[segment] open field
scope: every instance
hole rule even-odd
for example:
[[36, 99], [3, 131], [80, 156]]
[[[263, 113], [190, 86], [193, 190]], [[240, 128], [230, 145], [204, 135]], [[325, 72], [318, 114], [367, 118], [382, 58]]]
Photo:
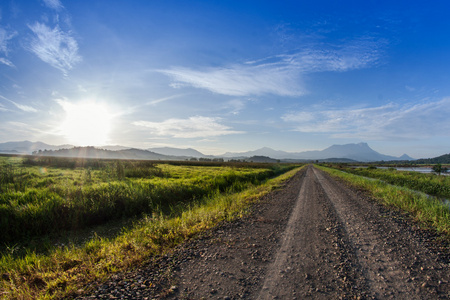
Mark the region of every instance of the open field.
[[[0, 180], [1, 197], [0, 204], [2, 257], [0, 263], [1, 282], [0, 293], [4, 298], [60, 298], [72, 294], [89, 281], [101, 279], [110, 274], [130, 267], [170, 248], [193, 235], [220, 222], [243, 214], [249, 202], [272, 189], [287, 177], [280, 177], [276, 180], [268, 180], [292, 169], [294, 165], [208, 163], [93, 160], [50, 158], [3, 158], [1, 159]], [[109, 238], [98, 235], [96, 229], [100, 225], [107, 227], [114, 220], [114, 226], [119, 227], [114, 236]], [[90, 232], [75, 242], [66, 239], [75, 232]], [[121, 230], [120, 223], [128, 225]], [[55, 241], [64, 240], [63, 244]]]
[[22, 239], [29, 240], [36, 236], [67, 230], [74, 230], [96, 225], [115, 219], [129, 218], [145, 214], [169, 214], [178, 210], [177, 206], [182, 206], [206, 196], [227, 191], [238, 191], [243, 189], [249, 184], [257, 184], [278, 172], [277, 167], [263, 166], [248, 166], [202, 165], [204, 166], [162, 164], [149, 161], [118, 161], [86, 160], [78, 162], [81, 167], [77, 167], [76, 159], [43, 158], [25, 159], [22, 164], [20, 157], [12, 160], [2, 160], [0, 166], [0, 229], [2, 233], [0, 243], [16, 242]]

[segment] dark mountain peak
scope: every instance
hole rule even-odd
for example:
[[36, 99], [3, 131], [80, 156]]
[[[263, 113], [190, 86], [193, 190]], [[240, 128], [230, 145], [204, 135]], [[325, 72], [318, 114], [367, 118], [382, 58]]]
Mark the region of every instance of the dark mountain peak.
[[406, 154], [404, 154], [398, 158], [400, 159], [398, 160], [415, 160], [415, 159]]

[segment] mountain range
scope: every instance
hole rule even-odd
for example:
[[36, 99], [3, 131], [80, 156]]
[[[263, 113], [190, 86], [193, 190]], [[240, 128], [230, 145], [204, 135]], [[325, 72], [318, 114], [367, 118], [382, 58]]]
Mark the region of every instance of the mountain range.
[[131, 149], [120, 145], [96, 147], [75, 147], [72, 145], [52, 145], [39, 142], [21, 141], [23, 142], [14, 142], [0, 143], [0, 153], [19, 154], [35, 154], [61, 156], [75, 156], [132, 159], [156, 159], [167, 160], [197, 158], [207, 158], [244, 159], [248, 159], [254, 157], [264, 157], [286, 161], [316, 160], [351, 161], [368, 162], [372, 161], [415, 160], [406, 154], [397, 157], [381, 154], [370, 148], [367, 143], [350, 144], [340, 145], [333, 145], [323, 150], [296, 152], [287, 152], [273, 149], [266, 147], [252, 151], [242, 152], [228, 152], [218, 156], [206, 155], [194, 149], [190, 148], [185, 149], [166, 147], [143, 149]]
[[296, 152], [289, 152], [273, 150], [273, 149], [265, 147], [257, 150], [239, 153], [232, 153], [228, 152], [221, 156], [224, 157], [241, 157], [262, 156], [266, 156], [277, 159], [291, 159], [314, 160], [320, 160], [334, 158], [343, 158], [361, 162], [401, 160], [413, 160], [415, 159], [405, 154], [399, 157], [392, 156], [381, 154], [370, 148], [367, 143], [359, 143], [357, 144], [333, 145], [323, 150]]

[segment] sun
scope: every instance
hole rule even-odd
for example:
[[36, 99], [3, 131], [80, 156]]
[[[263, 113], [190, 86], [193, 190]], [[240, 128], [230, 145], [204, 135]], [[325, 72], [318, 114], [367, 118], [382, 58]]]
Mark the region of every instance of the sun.
[[76, 103], [72, 103], [65, 100], [61, 100], [57, 102], [62, 106], [66, 114], [65, 118], [62, 123], [59, 131], [66, 137], [69, 142], [78, 146], [97, 146], [104, 145], [108, 142], [112, 119], [113, 115], [108, 110], [107, 106], [104, 104], [91, 101], [87, 101]]

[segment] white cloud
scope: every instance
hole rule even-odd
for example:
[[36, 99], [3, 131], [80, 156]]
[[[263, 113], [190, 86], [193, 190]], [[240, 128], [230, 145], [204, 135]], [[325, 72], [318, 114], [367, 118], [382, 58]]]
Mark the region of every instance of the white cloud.
[[241, 110], [243, 110], [244, 109], [246, 105], [245, 101], [238, 99], [234, 99], [230, 101], [226, 104], [232, 110], [231, 113], [235, 115], [239, 114]]
[[[8, 45], [9, 41], [10, 40], [18, 33], [14, 32], [9, 32], [5, 29], [0, 27], [0, 53], [5, 54], [3, 55], [7, 56], [9, 51]], [[14, 65], [10, 60], [5, 57], [0, 57], [0, 63], [11, 67], [14, 67]]]
[[355, 109], [317, 110], [307, 110], [285, 114], [282, 118], [285, 121], [294, 124], [294, 131], [313, 133], [326, 133], [337, 138], [357, 138], [377, 140], [404, 139], [411, 139], [450, 135], [450, 122], [447, 121], [450, 114], [450, 98], [446, 98], [440, 101], [404, 105], [394, 104], [389, 104], [377, 107]]
[[179, 87], [184, 85], [188, 85], [209, 90], [215, 93], [236, 96], [271, 94], [290, 96], [302, 95], [306, 91], [302, 88], [300, 75], [296, 70], [284, 65], [267, 66], [265, 65], [235, 65], [228, 68], [212, 68], [205, 70], [193, 70], [181, 67], [162, 70], [159, 71], [171, 77], [175, 82], [174, 87]]
[[0, 56], [0, 63], [6, 65], [10, 67], [15, 67], [15, 65], [9, 60], [5, 58], [1, 58]]
[[382, 40], [375, 40], [368, 38], [359, 39], [343, 45], [337, 46], [325, 46], [316, 48], [304, 49], [293, 54], [279, 56], [280, 59], [305, 73], [331, 71], [345, 71], [364, 68], [377, 63], [381, 56], [381, 50], [386, 44], [386, 42]]
[[57, 26], [52, 29], [44, 24], [38, 23], [37, 23], [29, 27], [36, 36], [33, 39], [30, 46], [30, 50], [38, 56], [41, 60], [62, 71], [66, 75], [69, 70], [73, 68], [74, 65], [81, 61], [81, 58], [78, 54], [78, 45], [75, 39], [68, 33], [64, 32]]
[[285, 54], [220, 68], [210, 68], [197, 70], [181, 67], [174, 67], [158, 71], [173, 79], [172, 87], [190, 86], [204, 89], [220, 94], [236, 96], [271, 94], [286, 96], [300, 96], [306, 93], [302, 78], [306, 73], [329, 71], [344, 71], [363, 68], [376, 64], [381, 56], [381, 49], [387, 42], [364, 38], [339, 46], [328, 46], [322, 45], [297, 51], [292, 54]]
[[38, 110], [30, 106], [26, 105], [20, 104], [5, 97], [0, 95], [0, 99], [1, 98], [11, 103], [18, 108], [23, 111], [28, 112], [38, 112]]
[[55, 10], [59, 10], [59, 9], [63, 8], [63, 6], [59, 0], [43, 0], [46, 6], [50, 8]]
[[165, 102], [169, 100], [175, 99], [183, 95], [181, 94], [177, 94], [179, 95], [174, 95], [157, 99], [149, 101], [143, 105], [149, 105], [153, 106], [163, 102]]
[[186, 119], [169, 119], [162, 122], [157, 122], [141, 121], [133, 122], [133, 125], [145, 127], [151, 131], [149, 133], [160, 136], [169, 136], [177, 138], [203, 138], [233, 134], [239, 134], [244, 132], [231, 130], [231, 128], [219, 123], [220, 118], [197, 116]]

